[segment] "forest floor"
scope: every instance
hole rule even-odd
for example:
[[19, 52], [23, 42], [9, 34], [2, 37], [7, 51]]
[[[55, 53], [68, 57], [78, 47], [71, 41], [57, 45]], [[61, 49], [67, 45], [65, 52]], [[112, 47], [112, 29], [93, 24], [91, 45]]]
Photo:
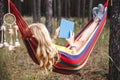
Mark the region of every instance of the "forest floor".
[[[4, 49], [0, 50], [0, 80], [107, 80], [108, 74], [108, 61], [109, 59], [108, 55], [109, 39], [109, 33], [108, 24], [110, 23], [107, 23], [107, 24], [103, 30], [103, 31], [98, 41], [97, 42], [95, 47], [86, 65], [81, 69], [79, 73], [74, 74], [70, 75], [65, 75], [57, 73], [52, 72], [47, 75], [43, 75], [40, 70], [38, 65], [37, 65], [33, 62], [28, 54], [28, 53], [24, 45], [23, 44], [22, 40], [20, 40], [22, 47], [23, 48], [16, 49], [16, 52], [9, 52], [7, 48], [2, 48]], [[57, 42], [58, 44], [63, 45], [66, 43], [62, 41], [64, 40], [59, 39]], [[78, 27], [74, 30], [77, 32], [79, 26], [79, 28], [82, 28], [77, 24]], [[31, 21], [28, 21], [28, 23], [31, 23]]]

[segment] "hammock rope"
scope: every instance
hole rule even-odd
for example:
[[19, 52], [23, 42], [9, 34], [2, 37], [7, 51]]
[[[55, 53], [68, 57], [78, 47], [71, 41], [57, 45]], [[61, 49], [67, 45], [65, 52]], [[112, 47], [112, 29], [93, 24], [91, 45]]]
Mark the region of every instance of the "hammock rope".
[[[97, 27], [94, 32], [93, 32], [88, 40], [85, 44], [83, 49], [79, 50], [76, 55], [69, 54], [65, 51], [59, 51], [60, 56], [60, 60], [56, 61], [54, 65], [52, 66], [54, 67], [53, 70], [55, 72], [63, 74], [73, 74], [79, 71], [86, 63], [87, 62], [90, 55], [99, 37], [101, 32], [102, 32], [102, 28], [103, 29], [106, 22], [107, 14], [107, 12], [108, 0], [106, 0], [105, 4], [104, 5], [105, 11], [104, 15], [102, 19], [99, 23]], [[27, 23], [25, 21], [20, 13], [13, 3], [10, 0], [10, 5], [11, 13], [14, 14], [16, 18], [16, 22], [21, 33], [22, 37], [22, 38], [27, 49], [30, 56], [35, 63], [39, 65], [40, 64], [35, 55], [36, 53], [38, 43], [36, 39], [33, 37], [31, 36], [33, 35], [29, 28], [28, 27]], [[89, 24], [93, 22], [93, 19], [91, 19], [76, 36], [75, 39], [77, 39], [81, 34], [88, 26]], [[65, 46], [67, 47], [70, 45]]]

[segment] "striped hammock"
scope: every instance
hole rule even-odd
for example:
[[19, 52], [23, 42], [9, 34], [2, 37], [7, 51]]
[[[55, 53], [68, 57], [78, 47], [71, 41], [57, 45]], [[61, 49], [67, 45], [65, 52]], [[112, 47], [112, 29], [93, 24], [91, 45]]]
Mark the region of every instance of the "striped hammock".
[[[73, 74], [79, 71], [86, 63], [87, 62], [90, 55], [99, 37], [106, 22], [107, 14], [107, 12], [108, 0], [106, 0], [105, 5], [104, 3], [104, 8], [105, 10], [104, 15], [96, 28], [87, 41], [83, 47], [75, 54], [70, 54], [65, 51], [59, 50], [60, 58], [60, 60], [56, 61], [54, 65], [53, 66], [53, 71], [58, 73], [65, 74]], [[37, 48], [38, 43], [36, 39], [32, 37], [32, 33], [28, 27], [27, 23], [25, 21], [20, 13], [13, 3], [10, 0], [10, 5], [11, 13], [14, 14], [16, 18], [16, 22], [18, 26], [21, 33], [22, 38], [27, 49], [30, 56], [35, 63], [39, 65], [39, 62], [35, 56]], [[77, 35], [75, 38], [76, 39], [80, 36], [83, 31], [87, 28], [89, 24], [93, 22], [93, 19], [91, 19], [84, 27]]]

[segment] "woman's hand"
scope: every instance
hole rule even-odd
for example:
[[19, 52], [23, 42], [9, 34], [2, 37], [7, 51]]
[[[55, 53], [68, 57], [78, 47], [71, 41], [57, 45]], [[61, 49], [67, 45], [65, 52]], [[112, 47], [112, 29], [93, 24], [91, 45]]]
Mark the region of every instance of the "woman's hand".
[[74, 32], [73, 34], [71, 30], [70, 32], [70, 37], [71, 38], [67, 39], [66, 40], [70, 46], [69, 48], [71, 49], [73, 54], [77, 53], [76, 52], [76, 45], [74, 43]]
[[60, 27], [58, 27], [55, 32], [55, 33], [54, 37], [58, 37], [60, 31]]
[[54, 43], [56, 43], [56, 40], [58, 36], [60, 31], [60, 27], [58, 27], [55, 32], [55, 36], [54, 34], [52, 41]]
[[69, 43], [67, 44], [71, 44], [69, 45], [72, 46], [74, 45], [74, 34], [71, 30], [70, 33], [70, 38], [65, 40]]

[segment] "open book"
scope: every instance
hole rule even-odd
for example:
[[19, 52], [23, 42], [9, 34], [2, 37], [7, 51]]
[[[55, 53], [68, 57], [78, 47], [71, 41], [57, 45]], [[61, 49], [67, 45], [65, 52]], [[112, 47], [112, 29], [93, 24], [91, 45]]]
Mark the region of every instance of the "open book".
[[61, 19], [60, 28], [60, 32], [59, 37], [62, 38], [70, 38], [70, 32], [74, 33], [74, 22], [64, 19]]

